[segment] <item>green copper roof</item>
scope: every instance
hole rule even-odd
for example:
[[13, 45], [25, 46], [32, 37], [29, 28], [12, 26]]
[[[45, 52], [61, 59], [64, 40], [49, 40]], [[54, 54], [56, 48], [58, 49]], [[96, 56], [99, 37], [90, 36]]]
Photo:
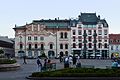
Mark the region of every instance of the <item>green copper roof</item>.
[[62, 28], [68, 28], [66, 27], [70, 26], [70, 20], [33, 20], [33, 23], [44, 24], [46, 26], [48, 27], [46, 28], [53, 28], [57, 27]]
[[98, 18], [96, 15], [96, 13], [81, 13], [81, 15], [79, 15], [79, 20], [84, 24], [97, 24]]

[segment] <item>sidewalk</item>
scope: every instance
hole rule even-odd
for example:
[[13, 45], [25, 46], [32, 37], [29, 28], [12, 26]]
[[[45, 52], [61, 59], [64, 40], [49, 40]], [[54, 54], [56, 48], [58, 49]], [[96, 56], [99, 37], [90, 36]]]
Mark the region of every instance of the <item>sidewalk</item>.
[[1, 64], [0, 67], [0, 71], [4, 71], [15, 70], [20, 68], [20, 64], [16, 63], [12, 64]]

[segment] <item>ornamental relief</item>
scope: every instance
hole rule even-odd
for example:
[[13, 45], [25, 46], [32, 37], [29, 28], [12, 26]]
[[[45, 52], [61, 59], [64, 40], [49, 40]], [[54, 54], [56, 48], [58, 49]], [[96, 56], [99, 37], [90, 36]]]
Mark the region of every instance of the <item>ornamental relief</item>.
[[33, 31], [36, 32], [38, 31], [38, 25], [33, 25]]
[[[32, 34], [32, 35], [37, 34], [35, 35], [40, 35], [51, 36], [49, 35], [55, 36], [57, 34], [50, 31], [47, 31], [43, 28], [45, 28], [45, 25], [39, 24], [31, 24], [25, 27], [27, 27], [27, 32], [26, 33], [27, 35]], [[33, 28], [33, 29], [32, 30], [32, 28]]]
[[32, 25], [28, 25], [30, 26], [27, 26], [27, 30], [30, 31], [32, 31]]

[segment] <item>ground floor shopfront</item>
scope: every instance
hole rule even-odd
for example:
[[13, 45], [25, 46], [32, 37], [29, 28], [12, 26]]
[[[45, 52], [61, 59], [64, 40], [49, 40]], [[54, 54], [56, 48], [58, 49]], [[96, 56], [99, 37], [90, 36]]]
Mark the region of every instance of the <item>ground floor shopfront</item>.
[[19, 50], [17, 51], [15, 56], [17, 57], [21, 57], [26, 56], [30, 58], [38, 58], [36, 57], [43, 55], [41, 54], [45, 54], [48, 58], [53, 58], [61, 56], [65, 56], [67, 54], [68, 56], [71, 52], [67, 50], [63, 51], [65, 50], [57, 51], [57, 52], [56, 54], [56, 50], [25, 50], [27, 51], [23, 50]]
[[88, 58], [86, 59], [97, 58], [103, 58], [104, 59], [109, 58], [109, 50], [95, 50], [97, 51], [93, 50], [85, 50], [87, 51], [79, 50], [73, 50], [72, 53], [76, 55], [78, 55], [82, 58]]
[[110, 57], [111, 59], [116, 58], [120, 58], [120, 51], [110, 51]]

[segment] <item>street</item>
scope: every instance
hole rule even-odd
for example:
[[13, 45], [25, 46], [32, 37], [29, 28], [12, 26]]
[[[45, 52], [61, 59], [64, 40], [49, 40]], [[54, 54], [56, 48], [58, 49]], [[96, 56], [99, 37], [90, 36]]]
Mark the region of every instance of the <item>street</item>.
[[[23, 64], [23, 59], [17, 59], [18, 63], [22, 66], [21, 67], [19, 70], [13, 71], [0, 72], [0, 80], [28, 80], [24, 77], [31, 75], [32, 73], [37, 71], [38, 69], [36, 62], [38, 60], [34, 59], [27, 59], [27, 64]], [[94, 65], [96, 69], [97, 68], [106, 68], [106, 66], [111, 66], [112, 62], [111, 60], [104, 60], [90, 59], [81, 59], [81, 64], [84, 65]], [[63, 68], [64, 66], [64, 64], [59, 62], [59, 59], [53, 59], [50, 61], [55, 62], [56, 62], [56, 68], [59, 69]], [[43, 64], [43, 61], [42, 62]]]

